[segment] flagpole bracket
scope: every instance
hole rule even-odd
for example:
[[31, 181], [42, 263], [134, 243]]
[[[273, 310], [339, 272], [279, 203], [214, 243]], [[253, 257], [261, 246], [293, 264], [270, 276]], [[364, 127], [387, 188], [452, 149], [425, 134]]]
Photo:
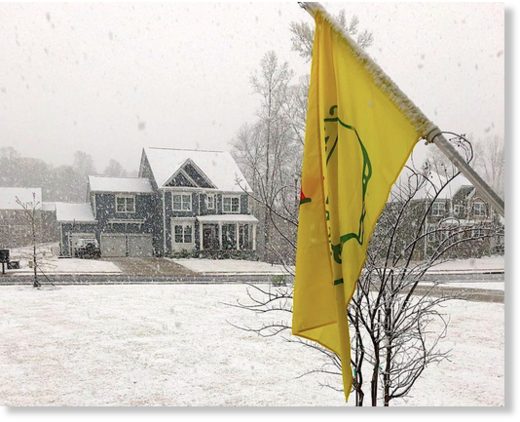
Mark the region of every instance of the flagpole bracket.
[[442, 131], [436, 126], [435, 126], [429, 130], [425, 135], [424, 137], [426, 145], [433, 143], [434, 143], [434, 141], [437, 136], [442, 135]]

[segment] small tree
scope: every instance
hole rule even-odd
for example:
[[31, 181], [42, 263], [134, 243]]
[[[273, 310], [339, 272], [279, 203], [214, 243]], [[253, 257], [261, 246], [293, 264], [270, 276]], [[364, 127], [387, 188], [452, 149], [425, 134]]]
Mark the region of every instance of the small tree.
[[24, 219], [29, 225], [31, 230], [32, 252], [33, 281], [33, 288], [39, 288], [41, 284], [38, 279], [37, 271], [38, 267], [37, 247], [38, 241], [37, 235], [40, 231], [41, 227], [41, 213], [39, 212], [40, 202], [36, 200], [36, 195], [33, 191], [33, 202], [23, 202], [16, 196], [16, 202], [23, 210]]
[[[437, 264], [453, 258], [451, 251], [469, 246], [483, 239], [503, 234], [503, 225], [494, 225], [482, 230], [478, 223], [463, 225], [450, 225], [440, 224], [434, 228], [426, 224], [434, 203], [460, 173], [452, 166], [445, 165], [441, 168], [429, 162], [417, 169], [412, 162], [403, 173], [401, 180], [394, 188], [391, 198], [381, 216], [369, 246], [366, 262], [348, 311], [351, 329], [352, 359], [356, 405], [364, 405], [365, 391], [368, 385], [371, 406], [376, 406], [381, 403], [388, 407], [393, 399], [407, 396], [428, 365], [447, 358], [449, 351], [441, 349], [440, 341], [445, 335], [449, 319], [442, 312], [442, 304], [456, 296], [442, 293], [436, 282], [430, 285], [421, 284], [427, 271]], [[289, 317], [292, 311], [292, 288], [266, 289], [252, 285], [248, 290], [248, 302], [237, 302], [234, 306], [275, 317], [271, 320], [256, 327], [240, 327], [266, 337], [281, 334], [291, 329]], [[327, 363], [311, 372], [337, 377], [337, 381], [328, 379], [323, 385], [340, 391], [341, 367], [339, 358], [330, 351], [300, 338], [286, 337], [288, 341], [302, 344], [327, 356]], [[471, 145], [462, 139], [454, 138], [452, 140], [469, 163], [472, 157]], [[437, 240], [434, 247], [426, 249], [424, 245], [433, 235]], [[418, 259], [417, 250], [428, 254]]]

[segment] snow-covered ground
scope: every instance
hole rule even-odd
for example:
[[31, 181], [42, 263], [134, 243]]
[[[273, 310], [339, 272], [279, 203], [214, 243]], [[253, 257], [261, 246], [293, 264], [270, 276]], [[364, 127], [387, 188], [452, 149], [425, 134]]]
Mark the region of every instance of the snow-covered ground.
[[194, 272], [203, 273], [236, 274], [268, 274], [279, 275], [289, 274], [289, 271], [294, 271], [294, 267], [290, 267], [286, 268], [282, 265], [278, 264], [274, 264], [258, 261], [242, 260], [224, 259], [220, 260], [206, 259], [173, 259], [174, 262], [185, 267]]
[[[59, 247], [57, 243], [38, 244], [37, 250], [38, 266], [47, 274], [114, 274], [121, 273], [120, 268], [115, 264], [109, 261], [103, 260], [68, 258], [58, 258], [59, 251]], [[10, 249], [10, 257], [11, 261], [20, 260], [20, 269], [14, 270], [8, 270], [9, 274], [29, 274], [33, 272], [32, 265], [33, 250], [31, 246], [26, 247]]]
[[[38, 262], [40, 269], [46, 274], [114, 274], [121, 273], [121, 269], [117, 265], [110, 261], [89, 259], [48, 257], [50, 258], [41, 258]], [[26, 274], [30, 274], [34, 271], [30, 265], [32, 263], [30, 257], [29, 259], [20, 259], [20, 269], [13, 270], [9, 270], [9, 274], [13, 275]]]
[[[453, 283], [451, 282], [442, 284], [443, 287], [455, 288], [478, 289], [491, 290], [504, 291], [504, 287], [505, 283], [502, 281], [496, 281], [498, 282], [492, 281], [494, 282], [459, 282]], [[433, 284], [431, 283], [425, 282], [424, 284]]]
[[504, 255], [496, 255], [492, 256], [486, 256], [479, 258], [458, 259], [441, 263], [431, 268], [427, 273], [438, 273], [477, 272], [504, 271], [505, 266]]
[[[173, 259], [173, 261], [187, 268], [192, 271], [201, 273], [238, 274], [287, 274], [294, 271], [294, 267], [290, 267], [286, 268], [282, 265], [276, 264], [271, 264], [259, 261], [240, 260], [226, 259], [222, 260], [206, 259], [192, 259]], [[444, 262], [433, 267], [428, 271], [429, 274], [442, 273], [475, 273], [494, 271], [500, 272], [504, 270], [504, 256], [491, 256], [489, 257], [462, 259]]]
[[[319, 386], [322, 375], [297, 376], [320, 366], [323, 357], [314, 351], [285, 341], [279, 337], [263, 338], [233, 327], [229, 323], [250, 326], [260, 323], [263, 316], [224, 305], [237, 299], [246, 300], [246, 285], [127, 285], [123, 286], [71, 286], [38, 290], [25, 286], [1, 287], [0, 315], [0, 404], [9, 406], [62, 405], [279, 406], [342, 406], [342, 394]], [[445, 309], [452, 321], [442, 347], [453, 349], [451, 359], [427, 369], [408, 399], [394, 403], [409, 406], [496, 406], [504, 404], [504, 305], [495, 303], [453, 301]]]

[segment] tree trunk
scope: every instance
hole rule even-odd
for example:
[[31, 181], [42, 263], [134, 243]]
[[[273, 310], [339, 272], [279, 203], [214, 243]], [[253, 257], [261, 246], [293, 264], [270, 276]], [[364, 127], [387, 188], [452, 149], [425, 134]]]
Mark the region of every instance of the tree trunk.
[[[40, 287], [41, 284], [39, 283], [37, 275], [37, 266], [36, 245], [36, 237], [35, 216], [35, 212], [34, 207], [31, 214], [32, 241], [33, 239], [33, 270], [34, 274], [33, 287], [36, 288]], [[33, 207], [35, 206], [34, 204]]]
[[[271, 203], [270, 186], [269, 184], [270, 180], [270, 160], [271, 122], [271, 118], [272, 96], [271, 87], [269, 87], [268, 102], [267, 130], [266, 147], [266, 168], [265, 179], [266, 201], [269, 207]], [[269, 243], [269, 219], [268, 208], [266, 207], [264, 219], [264, 242], [265, 252], [267, 256], [267, 252]], [[270, 258], [267, 259], [270, 261]]]
[[385, 329], [386, 347], [385, 366], [385, 370], [383, 376], [384, 403], [384, 407], [388, 407], [390, 402], [390, 377], [392, 357], [392, 346], [391, 323], [391, 308], [385, 305]]

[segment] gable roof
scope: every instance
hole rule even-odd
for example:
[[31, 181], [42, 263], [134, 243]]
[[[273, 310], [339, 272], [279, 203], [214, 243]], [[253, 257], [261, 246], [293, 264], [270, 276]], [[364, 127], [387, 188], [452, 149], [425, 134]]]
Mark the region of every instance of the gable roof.
[[73, 203], [55, 202], [56, 212], [56, 218], [58, 222], [65, 222], [88, 223], [96, 223], [96, 220], [93, 214], [91, 207], [89, 203]]
[[129, 178], [115, 177], [93, 176], [89, 176], [90, 192], [107, 192], [150, 193], [152, 192], [152, 188], [148, 179], [144, 178]]
[[229, 152], [225, 151], [192, 150], [188, 149], [163, 148], [154, 147], [145, 147], [143, 152], [146, 156], [156, 182], [159, 187], [164, 187], [179, 170], [187, 163], [192, 162], [215, 187], [215, 189], [228, 192], [250, 192], [252, 191], [235, 161]]
[[[436, 193], [442, 186], [446, 184], [447, 178], [432, 171], [427, 177], [429, 181], [424, 181], [420, 175], [411, 177], [410, 186], [408, 179], [413, 173], [406, 167], [401, 173], [398, 179], [392, 188], [392, 194], [389, 200], [395, 200], [395, 197], [399, 197], [399, 191], [406, 192], [414, 191], [418, 183], [422, 184], [412, 199], [419, 200], [430, 199], [434, 197]], [[474, 189], [472, 184], [463, 174], [459, 174], [445, 186], [439, 194], [437, 200], [444, 200], [453, 199], [456, 194], [462, 189], [468, 190], [466, 195]]]
[[35, 199], [37, 204], [36, 208], [41, 210], [42, 198], [42, 192], [41, 188], [34, 188], [12, 187], [0, 187], [0, 209], [17, 210], [22, 210], [23, 208], [16, 202], [17, 197], [22, 203], [27, 204], [32, 204]]

